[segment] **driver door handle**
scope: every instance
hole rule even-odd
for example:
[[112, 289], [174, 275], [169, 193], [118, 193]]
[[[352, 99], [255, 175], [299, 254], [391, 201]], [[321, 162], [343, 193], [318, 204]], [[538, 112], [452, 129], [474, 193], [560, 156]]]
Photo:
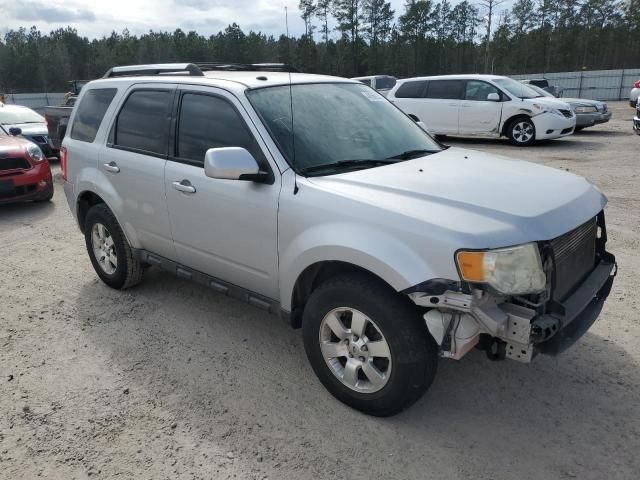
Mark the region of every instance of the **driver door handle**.
[[185, 179], [181, 180], [183, 181], [176, 181], [172, 182], [173, 187], [177, 190], [184, 193], [188, 194], [192, 194], [196, 193], [196, 188], [191, 184], [189, 180]]
[[103, 164], [103, 169], [111, 173], [119, 173], [120, 169], [114, 161], [111, 161], [111, 162]]

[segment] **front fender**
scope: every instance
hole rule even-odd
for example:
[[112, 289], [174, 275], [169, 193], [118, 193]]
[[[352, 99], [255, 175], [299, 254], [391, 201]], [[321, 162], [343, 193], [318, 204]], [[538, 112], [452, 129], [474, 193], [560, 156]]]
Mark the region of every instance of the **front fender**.
[[280, 279], [281, 305], [286, 310], [291, 311], [293, 291], [297, 280], [306, 268], [319, 262], [328, 261], [339, 261], [355, 265], [376, 275], [398, 291], [403, 290], [435, 276], [422, 257], [399, 239], [387, 233], [363, 224], [344, 223], [336, 222], [312, 227], [297, 235], [280, 254]]

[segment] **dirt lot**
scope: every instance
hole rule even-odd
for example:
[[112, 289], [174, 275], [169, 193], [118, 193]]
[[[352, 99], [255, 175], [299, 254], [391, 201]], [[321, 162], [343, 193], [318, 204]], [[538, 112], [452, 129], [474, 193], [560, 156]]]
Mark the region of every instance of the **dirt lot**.
[[443, 361], [432, 389], [411, 409], [391, 419], [370, 418], [341, 405], [322, 388], [307, 363], [300, 336], [274, 316], [152, 269], [141, 286], [126, 292], [112, 291], [97, 280], [86, 254], [83, 239], [72, 219], [60, 187], [52, 203], [0, 207], [0, 478], [105, 478], [372, 479], [635, 479], [640, 476], [640, 322], [638, 297], [640, 264], [640, 138], [631, 133], [631, 108], [622, 103], [613, 105], [614, 121], [573, 136], [522, 150], [500, 141], [453, 141], [449, 143], [532, 160], [587, 176], [608, 195], [609, 248], [616, 254], [621, 270], [600, 320], [573, 349], [556, 359], [541, 356], [531, 365], [488, 361], [481, 352], [473, 352], [459, 362]]

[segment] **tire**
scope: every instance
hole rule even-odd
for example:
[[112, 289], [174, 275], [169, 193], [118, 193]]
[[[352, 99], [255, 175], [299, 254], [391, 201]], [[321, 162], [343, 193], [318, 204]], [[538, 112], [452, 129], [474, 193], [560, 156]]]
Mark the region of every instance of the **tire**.
[[535, 141], [536, 133], [535, 126], [529, 117], [518, 117], [511, 121], [507, 129], [507, 136], [511, 144], [518, 146], [531, 146]]
[[574, 132], [575, 134], [575, 132], [579, 132], [585, 129], [587, 127], [575, 127]]
[[[418, 308], [407, 298], [394, 291], [378, 279], [362, 274], [354, 274], [329, 279], [312, 292], [303, 312], [303, 336], [306, 353], [314, 371], [327, 390], [340, 401], [364, 413], [376, 416], [391, 416], [405, 409], [417, 401], [431, 385], [437, 369], [438, 347], [428, 332]], [[356, 316], [362, 321], [364, 315], [366, 327], [363, 334], [355, 340], [369, 346], [364, 357], [360, 356], [366, 348], [356, 351], [353, 333], [359, 328], [353, 323]], [[343, 332], [345, 338], [335, 336], [333, 327], [329, 327], [328, 318], [338, 318], [341, 323], [339, 330], [348, 326]], [[347, 377], [347, 365], [360, 364], [355, 370], [356, 383], [350, 386], [343, 379]], [[372, 375], [376, 382], [370, 381], [365, 371], [371, 372], [371, 363], [385, 376]], [[323, 351], [329, 345], [336, 356], [329, 360]], [[380, 339], [385, 342], [386, 350], [381, 348]]]
[[[114, 289], [124, 289], [132, 287], [141, 281], [143, 272], [143, 265], [136, 257], [115, 217], [109, 208], [104, 204], [97, 204], [89, 209], [87, 213], [84, 227], [86, 247], [92, 264], [96, 272], [103, 282]], [[94, 241], [97, 247], [100, 243], [100, 225], [106, 230], [102, 250], [111, 252], [109, 258], [113, 258], [112, 254], [115, 254], [115, 262], [105, 260], [101, 263], [94, 248]]]

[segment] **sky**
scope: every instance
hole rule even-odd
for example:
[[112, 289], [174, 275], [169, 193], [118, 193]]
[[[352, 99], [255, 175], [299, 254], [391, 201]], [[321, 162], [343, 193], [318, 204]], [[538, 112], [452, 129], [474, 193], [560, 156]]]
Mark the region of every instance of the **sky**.
[[[187, 31], [194, 30], [203, 35], [215, 34], [234, 21], [246, 32], [253, 30], [277, 36], [285, 32], [285, 5], [289, 12], [289, 28], [291, 36], [298, 36], [304, 32], [304, 25], [297, 10], [298, 0], [0, 0], [0, 35], [13, 28], [35, 26], [44, 32], [67, 26], [75, 27], [79, 34], [91, 38], [98, 38], [109, 35], [113, 30], [120, 32], [126, 28], [133, 34], [140, 34], [152, 30], [172, 31], [178, 28]], [[403, 9], [404, 0], [390, 0], [397, 16]]]

